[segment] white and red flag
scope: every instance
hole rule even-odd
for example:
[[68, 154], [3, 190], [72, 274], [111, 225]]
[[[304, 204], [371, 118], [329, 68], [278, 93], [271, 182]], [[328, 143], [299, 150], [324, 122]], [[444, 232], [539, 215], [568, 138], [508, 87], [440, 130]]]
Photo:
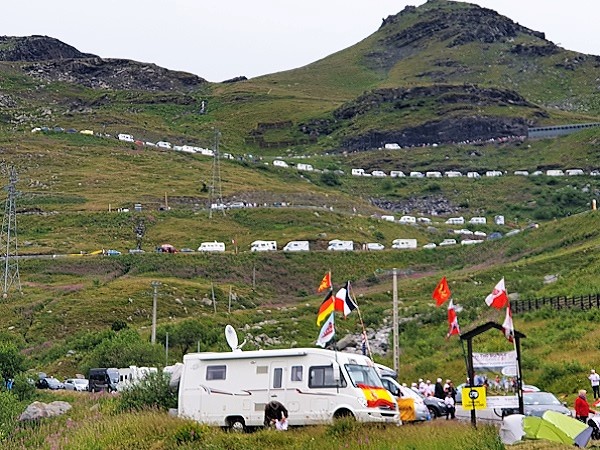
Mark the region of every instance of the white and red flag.
[[447, 339], [448, 338], [453, 335], [460, 335], [460, 330], [457, 318], [456, 310], [455, 310], [452, 299], [451, 299], [448, 306], [448, 318], [449, 330], [447, 335]]
[[335, 333], [335, 326], [334, 317], [336, 313], [332, 312], [327, 320], [323, 325], [319, 334], [316, 344], [317, 345], [325, 349], [326, 344], [334, 337]]
[[508, 296], [507, 292], [505, 288], [504, 278], [502, 278], [497, 284], [494, 288], [491, 294], [486, 297], [485, 301], [488, 306], [493, 307], [499, 309], [504, 308], [508, 303]]
[[504, 333], [509, 342], [514, 342], [514, 327], [510, 305], [508, 302], [507, 306], [505, 319], [502, 326], [503, 326]]

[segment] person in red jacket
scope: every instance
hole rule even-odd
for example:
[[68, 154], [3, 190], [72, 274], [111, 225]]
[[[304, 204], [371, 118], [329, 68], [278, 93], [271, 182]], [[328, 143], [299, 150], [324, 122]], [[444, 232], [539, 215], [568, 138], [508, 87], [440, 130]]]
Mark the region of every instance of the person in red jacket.
[[587, 424], [587, 420], [590, 412], [595, 413], [595, 411], [591, 410], [586, 397], [586, 390], [579, 390], [579, 394], [575, 401], [574, 405], [575, 411], [575, 415], [577, 419]]

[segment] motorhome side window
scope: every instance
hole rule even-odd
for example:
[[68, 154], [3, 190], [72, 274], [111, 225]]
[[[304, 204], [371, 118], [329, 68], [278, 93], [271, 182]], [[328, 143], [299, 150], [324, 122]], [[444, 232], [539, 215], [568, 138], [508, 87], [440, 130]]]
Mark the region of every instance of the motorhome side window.
[[281, 368], [275, 368], [274, 370], [273, 383], [273, 388], [281, 388], [282, 386], [283, 369]]
[[303, 375], [303, 366], [292, 366], [291, 371], [291, 381], [302, 381]]
[[226, 365], [216, 365], [214, 366], [207, 366], [206, 376], [206, 380], [225, 380], [226, 378]]
[[339, 387], [346, 387], [346, 382], [342, 374], [340, 372], [340, 381], [338, 382], [335, 381], [333, 375], [333, 366], [315, 366], [309, 368], [309, 388], [316, 388]]

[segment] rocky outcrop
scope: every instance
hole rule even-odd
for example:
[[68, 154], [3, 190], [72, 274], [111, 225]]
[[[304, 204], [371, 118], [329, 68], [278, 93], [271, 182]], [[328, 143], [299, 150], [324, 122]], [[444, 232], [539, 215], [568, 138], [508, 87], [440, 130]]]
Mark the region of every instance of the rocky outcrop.
[[[383, 19], [380, 29], [380, 37], [375, 50], [366, 56], [366, 64], [374, 70], [388, 70], [401, 60], [417, 53], [432, 42], [444, 42], [450, 48], [476, 42], [487, 44], [499, 42], [509, 42], [521, 34], [546, 41], [544, 33], [531, 30], [492, 10], [475, 5], [444, 1], [430, 1], [418, 8], [408, 6], [398, 14]], [[409, 26], [404, 26], [402, 21], [407, 18], [405, 22]]]
[[417, 213], [432, 216], [447, 215], [456, 213], [460, 211], [459, 207], [453, 204], [445, 197], [432, 195], [418, 198], [414, 197], [401, 200], [395, 200], [375, 198], [370, 200], [373, 205], [384, 210], [400, 214]]
[[55, 60], [74, 59], [96, 57], [96, 55], [83, 53], [71, 46], [51, 37], [35, 35], [34, 36], [22, 37], [0, 36], [0, 61], [32, 61]]
[[184, 91], [191, 90], [207, 83], [204, 79], [192, 74], [165, 69], [156, 65], [121, 59], [105, 59], [97, 57], [93, 58], [53, 60], [28, 64], [23, 67], [26, 73], [35, 78], [48, 82], [62, 82], [73, 83], [95, 89], [158, 91]]
[[425, 123], [417, 126], [391, 131], [371, 131], [362, 135], [345, 139], [340, 146], [346, 151], [358, 151], [383, 147], [386, 143], [393, 142], [398, 144], [402, 147], [411, 147], [436, 144], [486, 141], [501, 137], [526, 135], [527, 123], [524, 119], [517, 118], [501, 117], [472, 116], [468, 117], [444, 119]]

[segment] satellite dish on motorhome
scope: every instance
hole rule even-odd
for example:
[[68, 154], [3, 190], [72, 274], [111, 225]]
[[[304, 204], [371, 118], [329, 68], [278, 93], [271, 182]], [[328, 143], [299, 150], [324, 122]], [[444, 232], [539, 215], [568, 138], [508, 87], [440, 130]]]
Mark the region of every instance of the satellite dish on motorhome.
[[227, 325], [225, 328], [225, 334], [227, 342], [231, 349], [234, 351], [238, 348], [238, 343], [239, 343], [237, 334], [235, 330], [231, 325]]

